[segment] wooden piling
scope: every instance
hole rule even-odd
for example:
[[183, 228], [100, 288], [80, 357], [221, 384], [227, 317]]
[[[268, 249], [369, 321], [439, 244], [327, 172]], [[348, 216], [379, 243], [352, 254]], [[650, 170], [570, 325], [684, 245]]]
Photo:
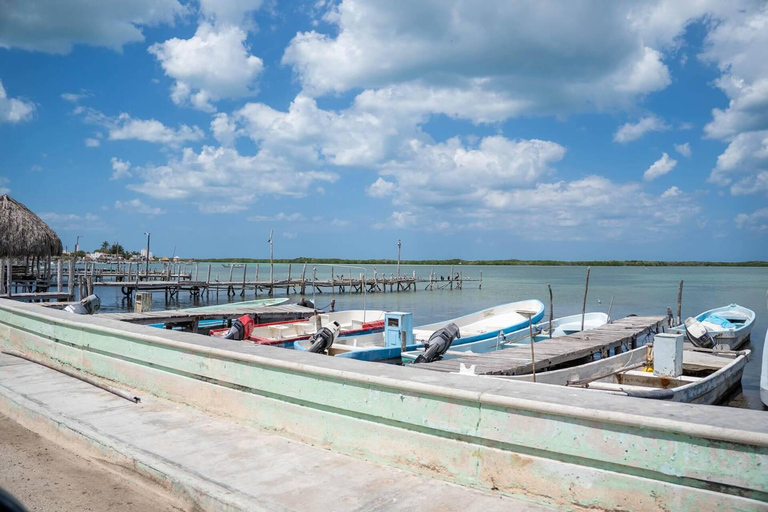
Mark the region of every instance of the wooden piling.
[[245, 297], [246, 282], [247, 264], [244, 264], [243, 268], [242, 287], [241, 293], [241, 297]]
[[546, 286], [548, 287], [549, 297], [549, 324], [548, 328], [549, 332], [549, 338], [553, 337], [552, 336], [553, 309], [553, 296], [552, 289], [550, 283]]
[[610, 302], [608, 312], [608, 321], [612, 320], [611, 319], [610, 314], [611, 316], [612, 306], [614, 301], [614, 297], [616, 296], [612, 296]]
[[680, 280], [678, 289], [677, 308], [677, 325], [681, 325], [682, 324], [681, 313], [681, 309], [683, 289], [683, 280]]
[[588, 267], [586, 276], [585, 289], [583, 303], [582, 315], [581, 328], [582, 332], [584, 329], [585, 317], [588, 288], [590, 272], [591, 267]]

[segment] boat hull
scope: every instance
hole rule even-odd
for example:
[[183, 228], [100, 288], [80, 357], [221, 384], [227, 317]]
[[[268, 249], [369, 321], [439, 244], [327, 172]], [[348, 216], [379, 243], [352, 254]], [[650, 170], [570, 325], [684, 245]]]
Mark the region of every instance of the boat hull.
[[767, 329], [763, 348], [762, 363], [760, 385], [760, 394], [761, 400], [764, 405], [768, 406], [768, 331]]
[[[696, 320], [703, 323], [715, 342], [715, 349], [720, 350], [735, 350], [739, 348], [749, 340], [755, 318], [755, 314], [753, 311], [736, 304], [730, 304], [729, 306], [719, 307], [703, 312], [695, 317]], [[722, 328], [706, 323], [707, 319], [713, 316], [727, 320], [731, 325], [726, 328]], [[671, 332], [680, 332], [685, 333], [685, 325], [681, 325], [671, 328]], [[686, 346], [692, 347], [692, 343], [686, 342]]]

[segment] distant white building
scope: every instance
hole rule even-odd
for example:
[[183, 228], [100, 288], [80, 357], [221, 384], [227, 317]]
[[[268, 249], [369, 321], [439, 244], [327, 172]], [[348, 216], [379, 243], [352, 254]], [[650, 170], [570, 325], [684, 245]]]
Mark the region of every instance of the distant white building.
[[[140, 253], [141, 257], [141, 259], [146, 259], [147, 251], [146, 249], [141, 249]], [[150, 250], [149, 255], [149, 260], [153, 260], [154, 258], [153, 254]]]

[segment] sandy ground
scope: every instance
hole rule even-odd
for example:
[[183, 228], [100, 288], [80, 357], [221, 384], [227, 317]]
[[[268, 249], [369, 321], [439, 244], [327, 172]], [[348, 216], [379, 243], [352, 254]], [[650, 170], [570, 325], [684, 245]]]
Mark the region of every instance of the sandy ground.
[[169, 499], [142, 483], [131, 480], [105, 469], [97, 463], [84, 459], [54, 443], [26, 429], [4, 415], [0, 415], [0, 486], [17, 498], [30, 511], [62, 511], [159, 511], [166, 512], [183, 510], [171, 503]]

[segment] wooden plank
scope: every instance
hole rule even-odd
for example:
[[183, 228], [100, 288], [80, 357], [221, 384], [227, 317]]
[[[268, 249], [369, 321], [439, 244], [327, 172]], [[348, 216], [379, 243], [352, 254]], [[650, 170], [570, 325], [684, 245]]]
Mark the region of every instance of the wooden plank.
[[[625, 344], [629, 344], [640, 335], [659, 328], [666, 317], [657, 316], [653, 317], [628, 317], [605, 325], [599, 328], [570, 335], [536, 342], [535, 349], [535, 362], [537, 370], [551, 367], [617, 348]], [[516, 346], [484, 354], [475, 354], [419, 365], [418, 368], [442, 372], [458, 372], [461, 364], [467, 367], [474, 365], [476, 374], [499, 374], [514, 375], [532, 372], [532, 362], [529, 351], [531, 347], [523, 346]]]

